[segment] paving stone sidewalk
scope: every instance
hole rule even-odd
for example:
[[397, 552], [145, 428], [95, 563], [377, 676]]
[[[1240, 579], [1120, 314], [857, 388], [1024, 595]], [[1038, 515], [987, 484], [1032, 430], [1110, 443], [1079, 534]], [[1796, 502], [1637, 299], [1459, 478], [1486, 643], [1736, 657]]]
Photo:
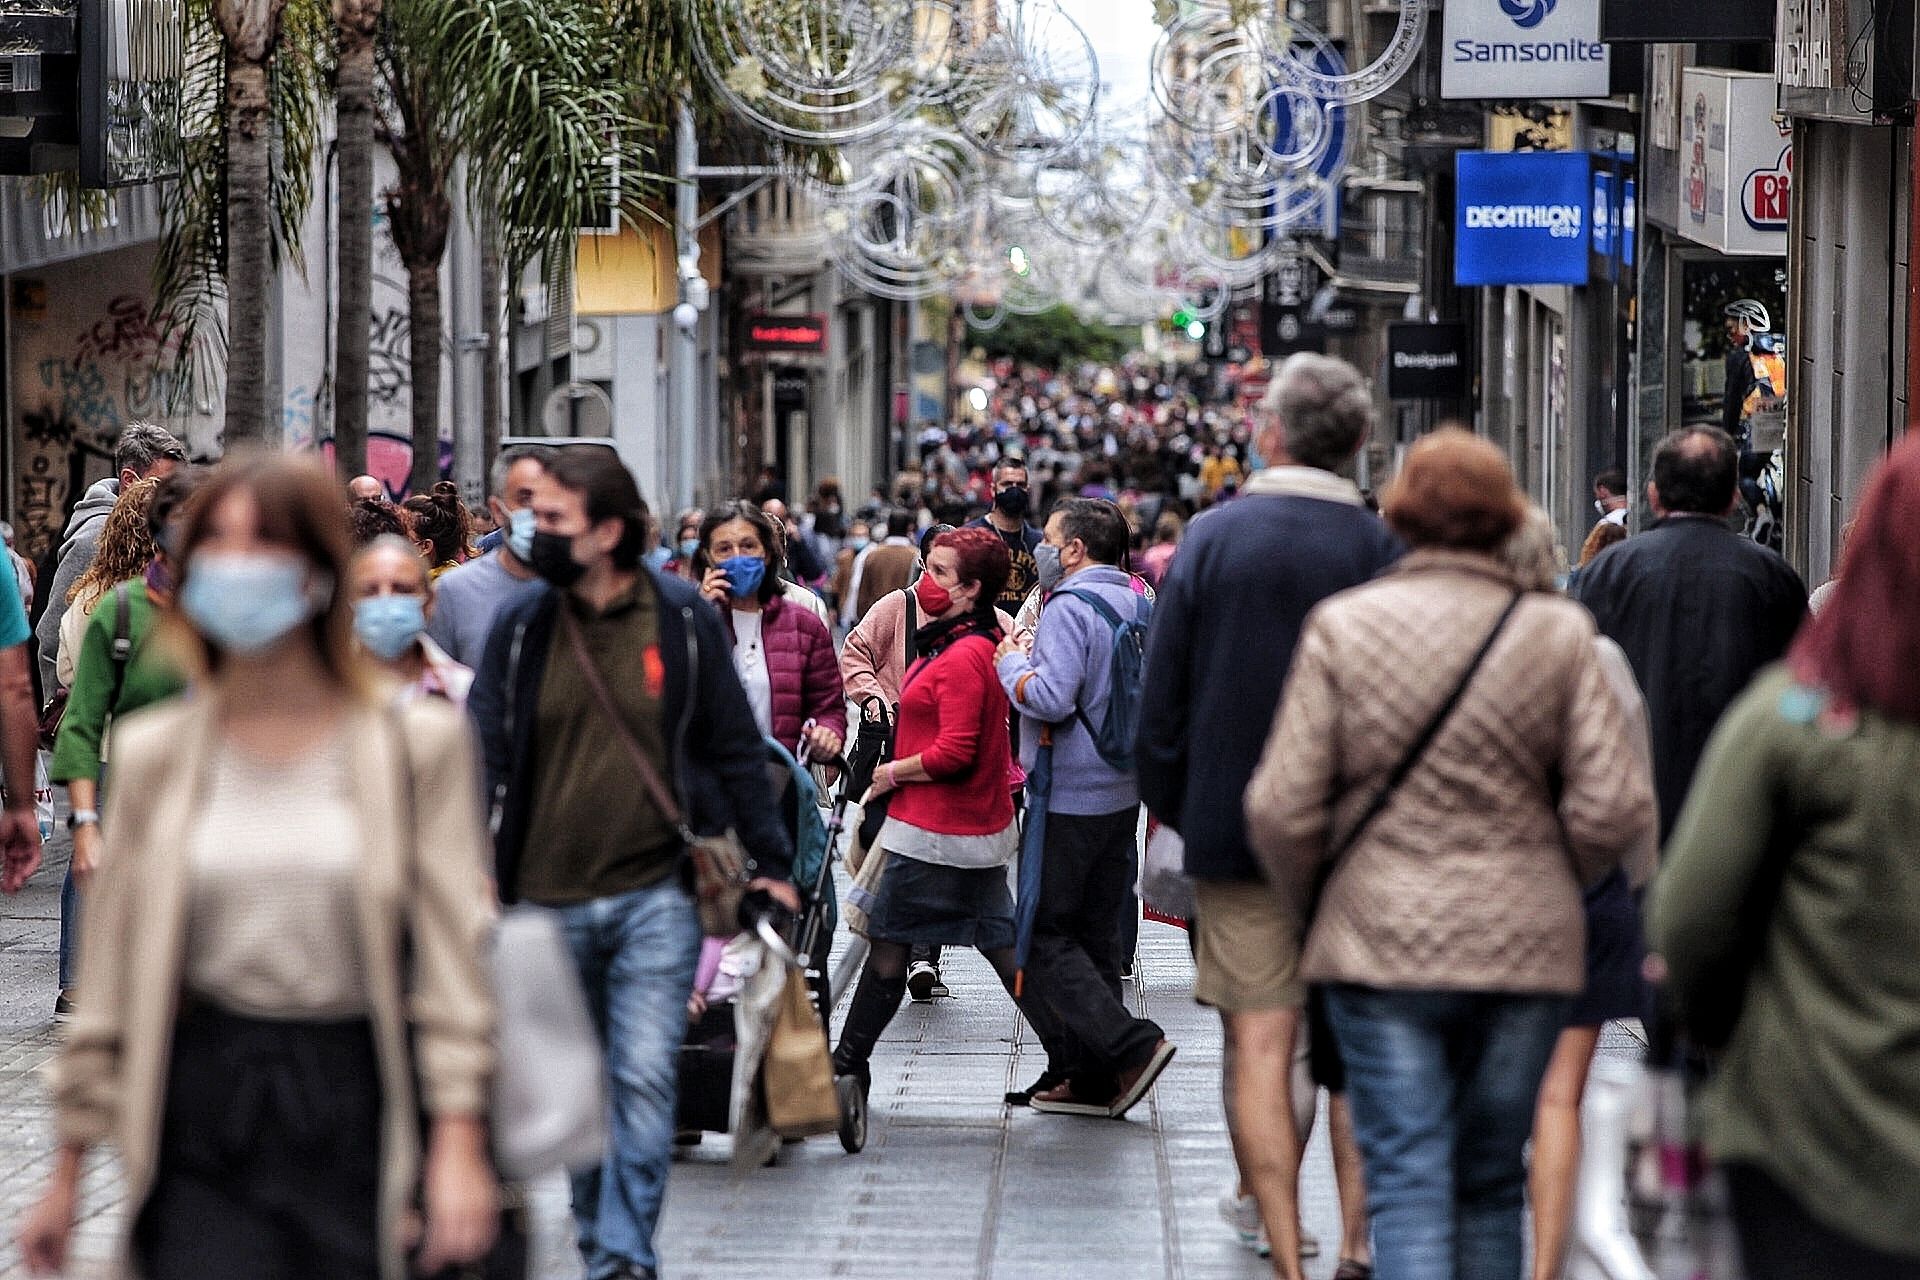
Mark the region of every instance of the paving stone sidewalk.
[[[1233, 1173], [1219, 1097], [1220, 1033], [1216, 1017], [1191, 1002], [1191, 967], [1182, 933], [1150, 923], [1142, 931], [1139, 977], [1131, 989], [1140, 1009], [1163, 1026], [1180, 1051], [1148, 1102], [1120, 1123], [1006, 1109], [1000, 1095], [1038, 1075], [1045, 1058], [984, 963], [972, 952], [950, 954], [945, 969], [952, 999], [904, 1007], [874, 1058], [871, 1133], [865, 1152], [849, 1157], [830, 1136], [789, 1148], [778, 1166], [736, 1177], [728, 1162], [727, 1139], [712, 1136], [675, 1167], [660, 1244], [670, 1280], [821, 1280], [861, 1277], [890, 1280], [1249, 1280], [1271, 1274], [1221, 1225], [1215, 1205]], [[0, 1280], [26, 1275], [10, 1239], [19, 1216], [38, 1194], [51, 1165], [52, 1125], [42, 1073], [57, 1044], [51, 1022], [60, 879], [68, 855], [64, 834], [49, 851], [48, 865], [20, 897], [0, 902], [0, 1228]], [[108, 1242], [122, 1211], [122, 1187], [113, 1160], [99, 1155], [90, 1164], [71, 1277], [101, 1277]], [[1323, 1125], [1317, 1128], [1303, 1181], [1303, 1224], [1326, 1250], [1307, 1270], [1312, 1280], [1331, 1276], [1338, 1236], [1338, 1210]], [[538, 1280], [578, 1280], [563, 1185], [557, 1179], [536, 1187]], [[1631, 1039], [1610, 1030], [1606, 1051], [1631, 1052]]]

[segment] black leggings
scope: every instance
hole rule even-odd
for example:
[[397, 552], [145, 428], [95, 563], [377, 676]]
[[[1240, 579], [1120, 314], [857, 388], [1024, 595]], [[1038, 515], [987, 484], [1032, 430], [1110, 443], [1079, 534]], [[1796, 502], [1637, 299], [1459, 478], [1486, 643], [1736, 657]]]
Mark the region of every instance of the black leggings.
[[[899, 1009], [905, 993], [907, 971], [912, 950], [909, 944], [874, 940], [852, 999], [834, 1056], [834, 1066], [837, 1074], [864, 1074], [875, 1045]], [[1013, 948], [997, 948], [981, 951], [1011, 995], [1015, 976], [1015, 958]]]

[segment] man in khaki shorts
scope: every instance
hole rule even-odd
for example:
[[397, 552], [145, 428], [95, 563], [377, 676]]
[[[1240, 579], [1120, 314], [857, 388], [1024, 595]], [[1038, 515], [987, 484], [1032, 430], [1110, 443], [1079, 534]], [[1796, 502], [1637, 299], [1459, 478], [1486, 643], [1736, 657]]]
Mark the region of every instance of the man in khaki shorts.
[[[1183, 836], [1187, 872], [1196, 882], [1196, 999], [1220, 1010], [1225, 1036], [1227, 1114], [1242, 1185], [1223, 1198], [1222, 1210], [1247, 1244], [1271, 1240], [1275, 1276], [1301, 1280], [1298, 1178], [1303, 1137], [1316, 1102], [1310, 1081], [1293, 1081], [1305, 990], [1298, 977], [1300, 938], [1260, 874], [1247, 843], [1241, 800], [1267, 740], [1300, 629], [1309, 611], [1326, 597], [1369, 580], [1396, 559], [1401, 549], [1349, 481], [1338, 475], [1372, 434], [1372, 394], [1361, 375], [1342, 360], [1302, 353], [1283, 364], [1264, 403], [1260, 453], [1273, 464], [1252, 476], [1238, 500], [1196, 518], [1168, 571], [1151, 631], [1137, 760], [1143, 800], [1154, 816]], [[1358, 1157], [1336, 1105], [1334, 1134], [1344, 1218], [1340, 1280], [1370, 1275], [1366, 1227], [1359, 1208]]]

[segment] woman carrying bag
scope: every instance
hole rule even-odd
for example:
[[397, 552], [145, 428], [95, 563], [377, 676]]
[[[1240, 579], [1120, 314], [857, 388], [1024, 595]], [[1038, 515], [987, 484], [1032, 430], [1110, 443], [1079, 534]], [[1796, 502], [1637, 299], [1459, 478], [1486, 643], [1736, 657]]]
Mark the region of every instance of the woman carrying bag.
[[1831, 601], [1803, 630], [1784, 667], [1762, 674], [1726, 714], [1709, 744], [1650, 894], [1648, 941], [1665, 965], [1667, 994], [1684, 1030], [1700, 1045], [1724, 1050], [1704, 1098], [1706, 1151], [1724, 1172], [1750, 1280], [1825, 1276], [1872, 1280], [1920, 1276], [1920, 1037], [1920, 997], [1909, 959], [1920, 924], [1920, 620], [1913, 603], [1920, 593], [1920, 438], [1895, 446], [1868, 487]]
[[19, 1243], [31, 1270], [48, 1274], [64, 1263], [85, 1151], [104, 1140], [118, 1147], [131, 1211], [127, 1261], [147, 1280], [250, 1280], [263, 1275], [400, 1280], [412, 1245], [420, 1273], [482, 1257], [498, 1230], [497, 1189], [487, 1153], [485, 1116], [495, 1014], [482, 963], [492, 908], [471, 735], [460, 712], [437, 699], [389, 710], [352, 647], [347, 527], [333, 481], [316, 462], [275, 455], [226, 464], [197, 497], [179, 540], [180, 650], [199, 674], [190, 697], [127, 717], [113, 733], [114, 785], [102, 827], [106, 848], [82, 937], [87, 988], [55, 1067], [54, 1095], [60, 1146], [50, 1188], [22, 1226]]

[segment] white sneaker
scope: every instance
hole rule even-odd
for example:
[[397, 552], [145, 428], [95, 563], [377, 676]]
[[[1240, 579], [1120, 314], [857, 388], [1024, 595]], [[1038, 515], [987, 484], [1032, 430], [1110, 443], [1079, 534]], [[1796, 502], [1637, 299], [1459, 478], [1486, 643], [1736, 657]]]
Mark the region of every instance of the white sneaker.
[[938, 970], [929, 961], [913, 961], [909, 968], [907, 981], [908, 993], [914, 1002], [927, 1002], [933, 1000], [936, 994], [935, 988], [940, 985], [940, 976]]
[[1271, 1249], [1260, 1216], [1256, 1199], [1250, 1195], [1241, 1195], [1231, 1186], [1220, 1198], [1218, 1205], [1221, 1218], [1232, 1230], [1242, 1246], [1252, 1250], [1262, 1258], [1271, 1257]]
[[[1261, 1220], [1256, 1199], [1251, 1195], [1241, 1195], [1231, 1188], [1220, 1198], [1219, 1209], [1221, 1217], [1233, 1230], [1242, 1245], [1252, 1250], [1262, 1258], [1270, 1257], [1272, 1251]], [[1303, 1230], [1301, 1234], [1301, 1258], [1306, 1259], [1317, 1258], [1322, 1250], [1319, 1240]]]

